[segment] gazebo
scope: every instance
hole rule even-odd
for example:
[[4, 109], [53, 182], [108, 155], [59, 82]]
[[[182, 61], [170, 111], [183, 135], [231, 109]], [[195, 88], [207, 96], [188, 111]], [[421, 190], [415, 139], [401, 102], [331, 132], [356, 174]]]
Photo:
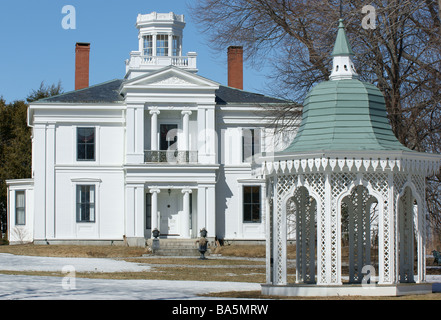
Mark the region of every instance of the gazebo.
[[[401, 144], [394, 135], [387, 118], [384, 97], [376, 86], [359, 80], [352, 61], [353, 54], [341, 19], [333, 52], [333, 67], [330, 79], [315, 86], [308, 94], [305, 100], [301, 124], [294, 140], [288, 148], [271, 156], [263, 157], [262, 164], [255, 168], [255, 174], [266, 181], [267, 262], [267, 283], [262, 286], [262, 293], [270, 295], [309, 296], [349, 295], [399, 295], [431, 292], [431, 284], [426, 284], [425, 261], [426, 223], [425, 178], [439, 171], [441, 156], [412, 151]], [[295, 275], [287, 258], [288, 242], [296, 242]]]

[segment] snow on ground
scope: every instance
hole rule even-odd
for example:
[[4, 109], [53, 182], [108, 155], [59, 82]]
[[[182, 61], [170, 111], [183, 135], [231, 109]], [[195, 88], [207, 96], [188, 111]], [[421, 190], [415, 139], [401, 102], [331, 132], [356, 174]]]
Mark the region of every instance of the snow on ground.
[[62, 300], [66, 299], [71, 300], [79, 299], [84, 300], [148, 300], [165, 299], [169, 300], [178, 299], [203, 299], [197, 294], [227, 291], [241, 291], [260, 290], [260, 284], [254, 283], [224, 282], [190, 281], [142, 280], [122, 280], [73, 278], [71, 271], [80, 272], [88, 272], [149, 271], [150, 267], [124, 261], [101, 258], [65, 258], [18, 256], [10, 254], [0, 254], [0, 270], [19, 271], [62, 271], [66, 271], [65, 277], [45, 277], [39, 276], [5, 275], [0, 274], [0, 299], [17, 299]]
[[205, 297], [198, 297], [197, 295], [202, 293], [219, 292], [225, 291], [260, 290], [260, 285], [255, 283], [221, 282], [187, 281], [145, 280], [119, 280], [91, 279], [77, 278], [71, 279], [55, 277], [19, 276], [5, 275], [0, 275], [0, 299], [53, 300], [154, 300], [162, 299], [169, 300], [189, 300], [209, 299]]
[[124, 261], [105, 258], [75, 258], [53, 257], [27, 256], [19, 256], [11, 254], [0, 253], [0, 270], [13, 271], [63, 271], [63, 267], [66, 267], [66, 271], [71, 266], [73, 266], [76, 272], [129, 272], [131, 271], [136, 272], [149, 271], [150, 267]]
[[[68, 266], [64, 277], [46, 277], [40, 276], [6, 275], [0, 274], [0, 299], [74, 300], [155, 300], [159, 299], [172, 300], [192, 300], [209, 299], [205, 297], [199, 297], [197, 294], [227, 291], [255, 291], [261, 289], [260, 284], [254, 283], [230, 282], [184, 281], [150, 280], [117, 280], [76, 278], [68, 271], [87, 272], [148, 271], [150, 267], [118, 260], [101, 258], [64, 258], [17, 256], [10, 254], [0, 254], [0, 270], [19, 271], [63, 271], [64, 267]], [[441, 292], [441, 276], [427, 275], [427, 281], [433, 283], [433, 292]]]

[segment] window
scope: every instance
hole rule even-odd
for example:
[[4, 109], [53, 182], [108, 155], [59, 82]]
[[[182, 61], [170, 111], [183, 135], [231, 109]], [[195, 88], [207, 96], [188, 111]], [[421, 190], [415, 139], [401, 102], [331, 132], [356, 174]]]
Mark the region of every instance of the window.
[[257, 223], [261, 222], [261, 209], [260, 200], [261, 186], [243, 186], [243, 223]]
[[77, 161], [95, 161], [95, 128], [77, 128]]
[[179, 56], [181, 55], [180, 40], [178, 36], [173, 36], [172, 51], [173, 49], [172, 56]]
[[25, 225], [25, 191], [16, 191], [15, 196], [15, 224], [18, 225]]
[[254, 156], [260, 153], [261, 152], [260, 143], [260, 129], [256, 129], [252, 128], [253, 129], [243, 129], [242, 136], [242, 161], [250, 163], [254, 161]]
[[95, 185], [77, 185], [76, 192], [76, 197], [77, 209], [76, 207], [77, 215], [77, 222], [95, 222]]
[[[178, 126], [175, 124], [160, 124], [160, 150], [169, 150], [169, 148], [173, 145], [177, 143], [177, 130]], [[174, 145], [175, 149], [176, 149], [177, 145]]]
[[148, 36], [143, 36], [143, 55], [146, 56], [152, 56], [153, 54], [153, 42], [152, 35], [146, 35]]
[[168, 56], [169, 45], [168, 42], [168, 35], [157, 35], [156, 42], [157, 46], [156, 53], [157, 56]]

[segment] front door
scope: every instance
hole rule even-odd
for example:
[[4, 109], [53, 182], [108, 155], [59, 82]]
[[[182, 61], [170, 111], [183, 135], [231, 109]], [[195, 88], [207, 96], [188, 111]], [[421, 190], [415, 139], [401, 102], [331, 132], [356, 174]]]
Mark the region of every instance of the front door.
[[161, 199], [158, 205], [160, 212], [160, 232], [162, 236], [173, 237], [179, 236], [179, 221], [178, 223], [179, 213], [178, 199], [179, 193], [175, 190], [170, 190], [170, 192], [161, 193]]

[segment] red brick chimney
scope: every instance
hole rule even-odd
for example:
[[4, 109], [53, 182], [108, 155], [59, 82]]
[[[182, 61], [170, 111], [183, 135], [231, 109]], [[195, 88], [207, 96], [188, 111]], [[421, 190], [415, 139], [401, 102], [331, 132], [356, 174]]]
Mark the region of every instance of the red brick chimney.
[[76, 54], [75, 77], [75, 90], [83, 89], [84, 88], [89, 87], [89, 63], [90, 47], [90, 43], [76, 43], [76, 48], [75, 50]]
[[243, 90], [243, 46], [229, 46], [228, 49], [228, 86]]

